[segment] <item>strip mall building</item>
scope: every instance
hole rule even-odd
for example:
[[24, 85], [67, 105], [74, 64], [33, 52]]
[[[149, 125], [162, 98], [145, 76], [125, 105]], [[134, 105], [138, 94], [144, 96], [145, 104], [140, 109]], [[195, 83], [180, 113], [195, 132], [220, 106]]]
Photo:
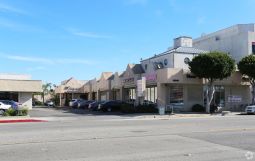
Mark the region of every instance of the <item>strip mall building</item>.
[[32, 97], [33, 93], [42, 92], [42, 81], [40, 80], [32, 80], [30, 75], [2, 74], [0, 74], [0, 100], [12, 100], [21, 103], [23, 107], [25, 107], [29, 109], [32, 109]]
[[[88, 81], [80, 88], [82, 92], [80, 95], [75, 95], [75, 99], [85, 94], [87, 99], [98, 100], [116, 100], [131, 101], [137, 104], [150, 101], [158, 104], [158, 107], [162, 106], [166, 107], [171, 105], [177, 108], [181, 111], [190, 111], [192, 106], [195, 104], [205, 105], [206, 100], [205, 93], [205, 86], [206, 82], [202, 79], [196, 78], [188, 69], [188, 62], [191, 61], [194, 56], [216, 50], [229, 53], [237, 62], [243, 57], [249, 54], [255, 53], [255, 24], [246, 24], [244, 25], [236, 25], [226, 29], [221, 30], [211, 34], [205, 35], [199, 38], [192, 40], [192, 38], [184, 36], [174, 39], [173, 47], [164, 52], [143, 60], [141, 60], [140, 64], [128, 64], [125, 71], [122, 73], [103, 72], [100, 78]], [[251, 91], [249, 83], [244, 80], [239, 72], [237, 70], [232, 76], [224, 80], [215, 82], [216, 88], [215, 96], [213, 102], [227, 110], [239, 110], [243, 105], [251, 103]]]

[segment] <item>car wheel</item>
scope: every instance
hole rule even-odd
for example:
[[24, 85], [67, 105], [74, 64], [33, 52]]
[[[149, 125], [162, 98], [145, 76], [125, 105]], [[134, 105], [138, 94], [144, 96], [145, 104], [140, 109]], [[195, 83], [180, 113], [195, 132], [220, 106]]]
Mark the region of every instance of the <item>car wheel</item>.
[[112, 111], [112, 108], [107, 108], [107, 111], [110, 112]]

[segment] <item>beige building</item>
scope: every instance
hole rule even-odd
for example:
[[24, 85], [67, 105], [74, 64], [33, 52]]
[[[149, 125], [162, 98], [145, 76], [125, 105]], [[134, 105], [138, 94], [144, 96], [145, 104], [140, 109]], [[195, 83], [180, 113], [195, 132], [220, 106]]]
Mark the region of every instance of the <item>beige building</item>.
[[59, 95], [60, 101], [60, 106], [64, 106], [69, 104], [67, 103], [72, 99], [77, 99], [81, 98], [85, 99], [86, 96], [84, 92], [84, 86], [87, 81], [80, 80], [76, 80], [76, 79], [72, 77], [72, 78], [66, 80], [61, 82], [61, 84], [55, 88], [55, 93]]
[[[91, 80], [86, 83], [71, 87], [73, 93], [72, 97], [83, 94], [85, 99], [96, 100], [121, 100], [131, 102], [137, 105], [144, 103], [156, 103], [160, 107], [173, 107], [180, 111], [191, 111], [191, 107], [196, 104], [199, 104], [205, 106], [206, 101], [205, 92], [206, 82], [202, 79], [196, 78], [189, 70], [188, 62], [192, 60], [196, 55], [206, 53], [212, 50], [219, 50], [229, 52], [236, 60], [240, 60], [241, 57], [255, 52], [254, 31], [254, 24], [247, 24], [243, 25], [238, 25], [195, 39], [194, 43], [191, 37], [184, 36], [174, 39], [174, 43], [172, 48], [169, 48], [164, 52], [149, 58], [141, 60], [140, 64], [128, 64], [125, 71], [119, 75], [119, 73], [103, 72], [100, 78]], [[216, 88], [213, 103], [216, 104], [226, 110], [241, 110], [244, 105], [249, 104], [251, 99], [250, 84], [244, 81], [240, 73], [237, 71], [229, 78], [221, 81], [215, 82]], [[67, 87], [70, 87], [66, 81], [60, 88], [63, 93], [69, 93]]]
[[[193, 76], [190, 72], [188, 68], [188, 62], [196, 55], [208, 52], [203, 50], [197, 49], [192, 47], [192, 38], [188, 37], [179, 37], [174, 40], [174, 47], [161, 54], [155, 56], [148, 59], [142, 60], [141, 63], [145, 70], [144, 76], [146, 79], [146, 83], [147, 89], [146, 94], [147, 99], [152, 101], [156, 99], [158, 106], [168, 107], [172, 106], [180, 111], [190, 111], [192, 106], [195, 104], [205, 105], [205, 86], [206, 82]], [[249, 103], [250, 96], [249, 89], [249, 85], [242, 81], [240, 73], [236, 72], [229, 78], [225, 80], [216, 82], [216, 89], [215, 96], [213, 102], [224, 109], [236, 110], [244, 104]], [[149, 90], [150, 94], [148, 92], [148, 88], [151, 83], [154, 88]]]
[[0, 74], [0, 100], [13, 100], [22, 104], [22, 106], [29, 108], [27, 109], [32, 109], [32, 94], [36, 92], [42, 92], [42, 81], [38, 80], [32, 80], [30, 75], [24, 75], [4, 74]]
[[121, 74], [120, 76], [118, 72], [115, 72], [110, 79], [111, 83], [110, 81], [111, 85], [111, 99], [114, 100], [122, 100], [122, 89], [123, 91], [122, 83], [122, 79]]
[[99, 101], [110, 100], [112, 96], [111, 95], [111, 80], [112, 80], [114, 75], [113, 74], [112, 72], [103, 72], [101, 75], [100, 79], [97, 82], [97, 97]]

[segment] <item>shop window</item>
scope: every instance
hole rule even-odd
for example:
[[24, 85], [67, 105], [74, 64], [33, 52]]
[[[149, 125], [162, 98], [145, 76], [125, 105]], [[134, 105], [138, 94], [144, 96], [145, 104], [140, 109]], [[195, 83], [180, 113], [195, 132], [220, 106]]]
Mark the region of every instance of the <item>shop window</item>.
[[168, 60], [166, 59], [164, 59], [164, 65], [167, 66], [168, 64]]
[[183, 105], [184, 100], [183, 97], [183, 86], [181, 85], [171, 85], [170, 88], [170, 104], [181, 105]]
[[12, 100], [18, 102], [18, 93], [6, 92], [1, 92], [0, 95], [0, 100]]
[[[214, 104], [220, 107], [225, 107], [225, 90], [224, 86], [215, 86], [215, 91], [213, 99], [211, 105]], [[206, 107], [206, 89], [204, 86], [204, 104]]]
[[152, 103], [156, 103], [157, 95], [157, 87], [149, 87], [147, 88], [146, 89], [145, 102]]
[[135, 100], [136, 98], [136, 93], [135, 89], [129, 89], [129, 99], [131, 100]]

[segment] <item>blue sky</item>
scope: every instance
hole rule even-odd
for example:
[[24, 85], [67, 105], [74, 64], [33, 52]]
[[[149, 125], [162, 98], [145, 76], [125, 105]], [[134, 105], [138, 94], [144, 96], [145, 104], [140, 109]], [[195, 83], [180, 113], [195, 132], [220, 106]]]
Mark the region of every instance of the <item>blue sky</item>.
[[172, 45], [173, 38], [184, 35], [193, 37], [194, 38], [198, 37], [203, 33], [209, 33], [235, 24], [255, 22], [255, 0], [189, 0], [74, 0], [0, 0], [0, 56], [1, 60], [0, 69], [0, 73], [31, 74], [33, 79], [38, 79], [47, 82], [57, 83], [72, 76], [78, 79], [85, 80], [91, 79], [100, 76], [101, 72], [106, 71], [123, 71], [128, 63], [139, 63], [140, 58], [147, 58], [157, 53], [163, 52]]

